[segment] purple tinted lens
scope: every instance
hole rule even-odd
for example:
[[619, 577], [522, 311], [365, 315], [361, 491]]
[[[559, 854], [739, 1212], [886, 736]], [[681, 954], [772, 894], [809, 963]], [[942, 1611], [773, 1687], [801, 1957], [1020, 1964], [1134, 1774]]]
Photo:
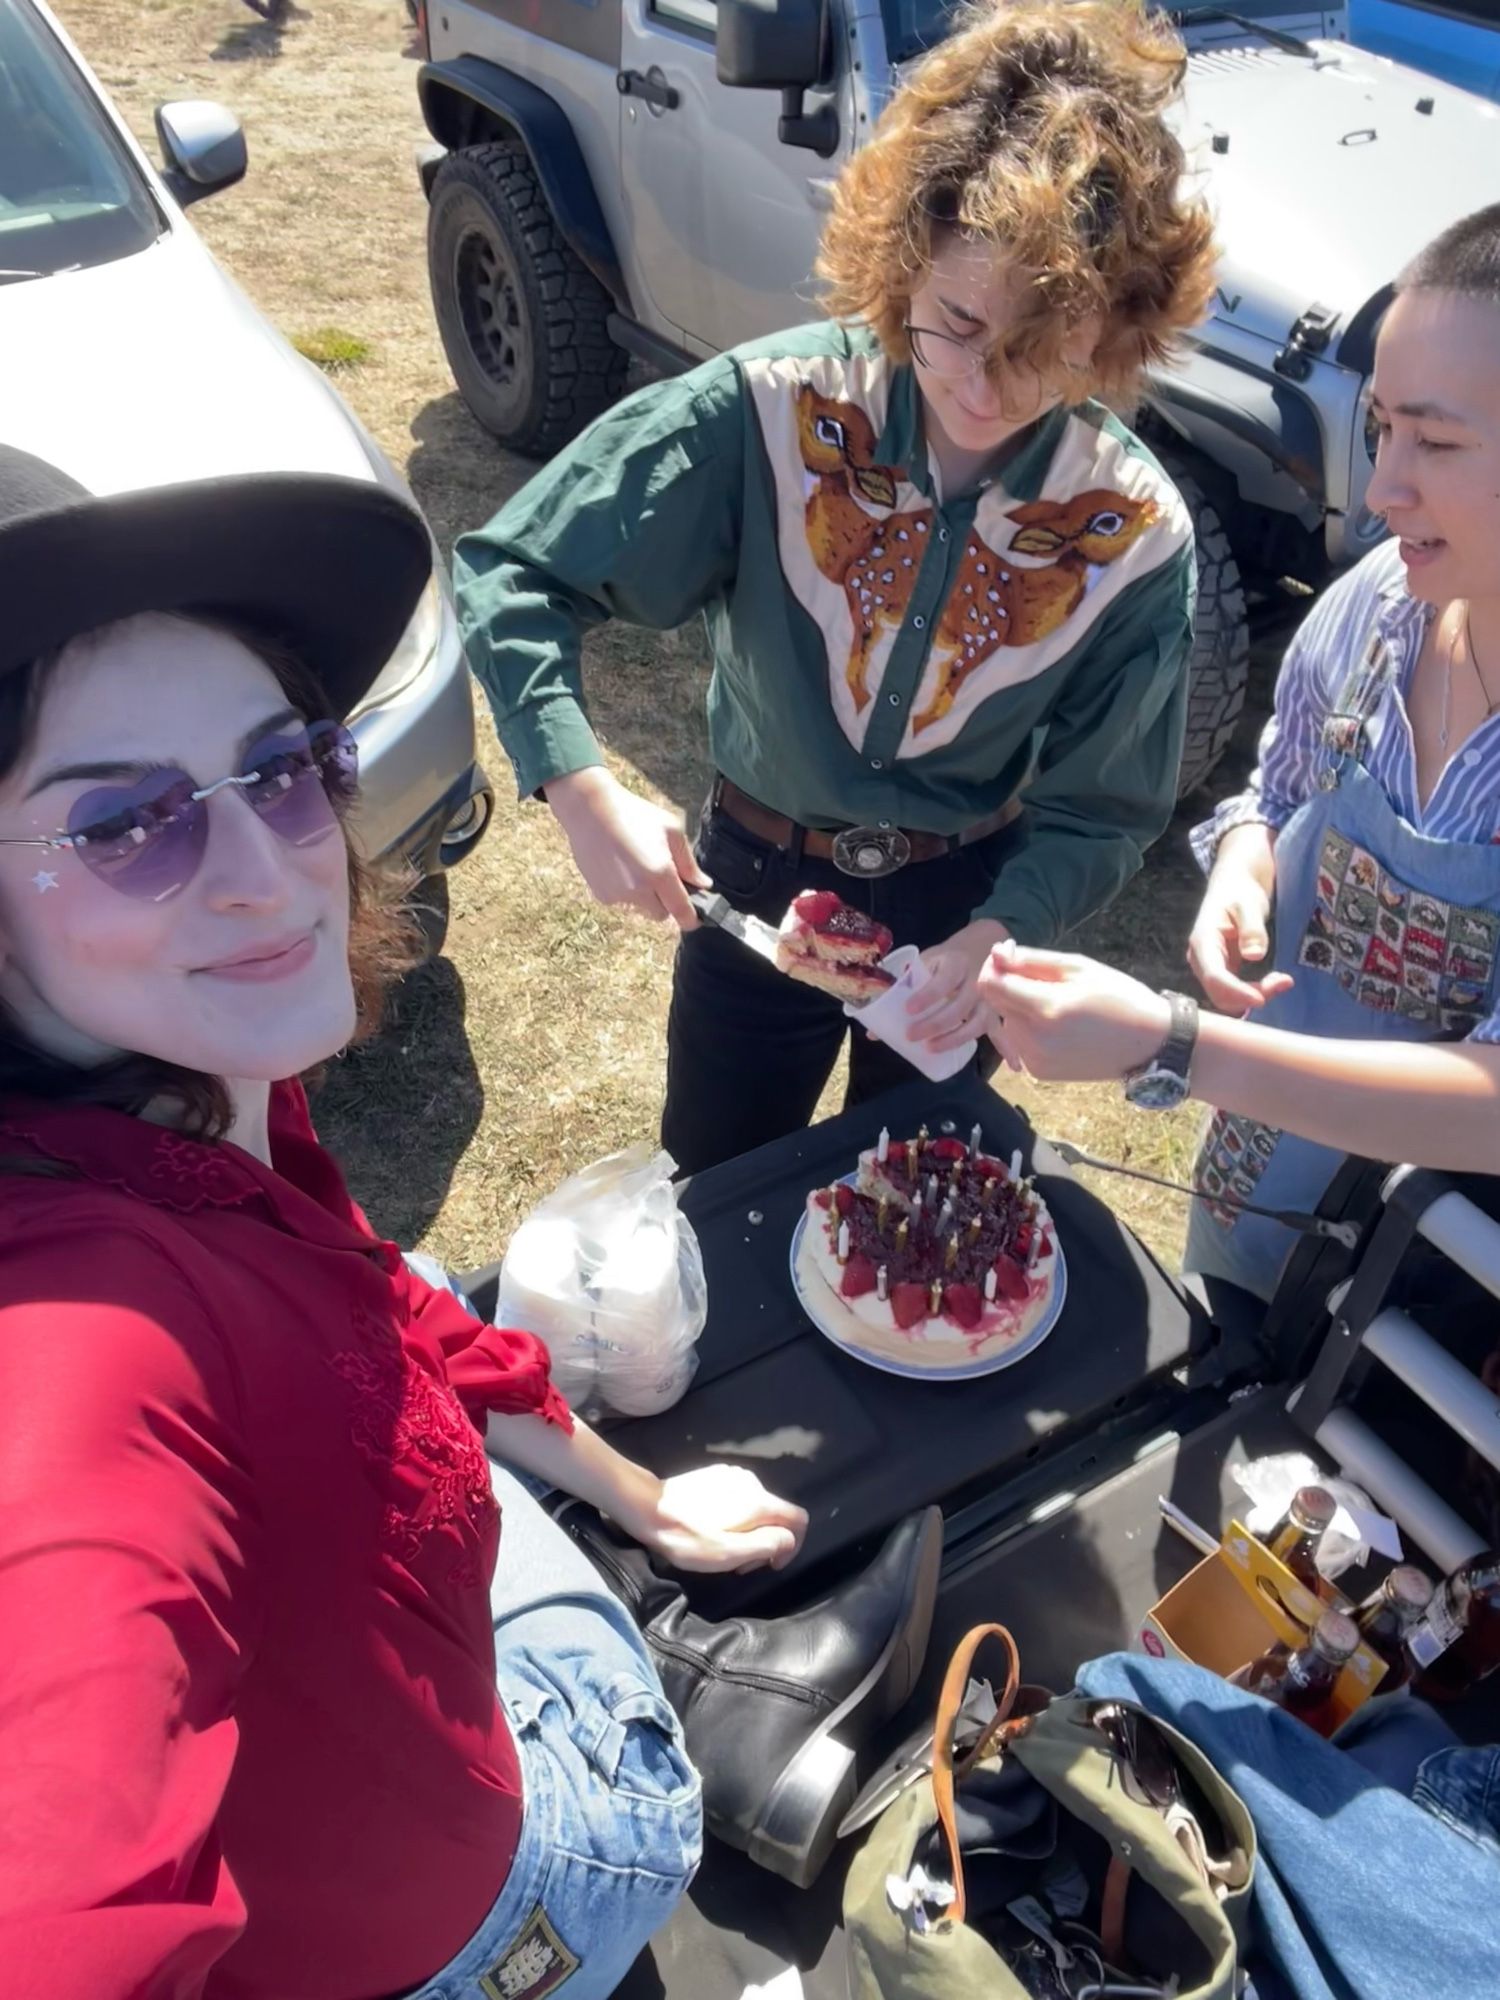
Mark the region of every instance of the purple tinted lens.
[[306, 845], [325, 836], [336, 824], [336, 809], [354, 797], [356, 761], [353, 738], [338, 725], [327, 724], [268, 739], [254, 748], [245, 760], [245, 773], [255, 773], [255, 782], [245, 786], [245, 796], [266, 824], [292, 845]]
[[160, 902], [179, 892], [197, 871], [206, 845], [207, 824], [204, 805], [193, 798], [193, 781], [177, 769], [148, 772], [135, 786], [105, 788], [86, 793], [77, 800], [67, 822], [75, 853], [97, 877], [125, 895]]

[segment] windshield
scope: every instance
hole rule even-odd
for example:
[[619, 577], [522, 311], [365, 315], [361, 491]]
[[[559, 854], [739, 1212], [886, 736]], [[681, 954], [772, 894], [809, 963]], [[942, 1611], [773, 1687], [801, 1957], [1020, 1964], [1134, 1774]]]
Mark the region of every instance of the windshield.
[[939, 42], [949, 31], [962, 0], [881, 0], [888, 52], [893, 63], [907, 61]]
[[[893, 62], [906, 62], [939, 42], [950, 30], [962, 0], [881, 0], [887, 43]], [[1274, 22], [1286, 15], [1304, 21], [1309, 10], [1291, 0], [1226, 0], [1232, 11], [1249, 20]], [[1168, 9], [1179, 23], [1188, 21], [1195, 11], [1215, 11], [1206, 0], [1200, 0], [1200, 6], [1187, 5]]]
[[40, 16], [23, 0], [0, 0], [0, 285], [20, 274], [43, 274], [106, 262], [144, 249], [160, 235], [164, 222], [148, 189], [104, 113]]

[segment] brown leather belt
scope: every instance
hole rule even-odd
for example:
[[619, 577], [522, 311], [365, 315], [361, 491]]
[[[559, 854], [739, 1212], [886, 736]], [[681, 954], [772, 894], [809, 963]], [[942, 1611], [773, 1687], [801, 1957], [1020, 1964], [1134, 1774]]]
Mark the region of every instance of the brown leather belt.
[[866, 879], [891, 874], [903, 866], [941, 858], [996, 833], [1019, 818], [1022, 809], [1019, 797], [1013, 797], [995, 812], [954, 835], [881, 826], [860, 826], [828, 830], [808, 828], [760, 804], [722, 775], [716, 778], [711, 805], [751, 833], [782, 849], [799, 850], [804, 855], [833, 861], [843, 872]]

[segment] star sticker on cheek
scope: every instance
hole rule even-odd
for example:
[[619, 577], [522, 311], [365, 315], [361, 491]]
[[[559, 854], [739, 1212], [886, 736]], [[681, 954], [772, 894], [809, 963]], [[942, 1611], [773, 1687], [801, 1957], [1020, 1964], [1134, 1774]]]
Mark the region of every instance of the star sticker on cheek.
[[58, 879], [56, 873], [51, 871], [40, 870], [31, 878], [39, 894], [43, 894], [58, 887]]

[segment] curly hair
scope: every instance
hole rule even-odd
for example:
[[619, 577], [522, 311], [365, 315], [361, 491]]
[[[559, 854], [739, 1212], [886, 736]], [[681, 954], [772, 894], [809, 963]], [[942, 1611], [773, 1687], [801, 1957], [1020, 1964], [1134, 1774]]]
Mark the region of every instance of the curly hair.
[[[1187, 57], [1176, 32], [1139, 0], [981, 0], [960, 13], [955, 31], [916, 66], [839, 180], [817, 270], [832, 314], [869, 323], [894, 361], [911, 359], [902, 321], [946, 231], [992, 243], [1031, 278], [1027, 303], [990, 357], [992, 369], [1033, 369], [1070, 401], [1128, 398], [1145, 366], [1168, 356], [1179, 334], [1202, 319], [1214, 291], [1216, 248], [1206, 205], [1183, 192], [1184, 153], [1163, 115], [1179, 91]], [[1061, 352], [1074, 328], [1096, 315], [1103, 331], [1087, 367], [1069, 369]]]
[[[204, 1140], [222, 1139], [232, 1123], [233, 1109], [224, 1080], [156, 1057], [130, 1053], [94, 1067], [79, 1066], [53, 1056], [28, 1041], [6, 1010], [0, 1007], [0, 1102], [12, 1096], [105, 1107], [139, 1116], [151, 1103], [171, 1106], [186, 1133]], [[350, 903], [348, 956], [357, 1015], [351, 1046], [369, 1038], [379, 1029], [390, 985], [422, 958], [422, 933], [402, 901], [410, 884], [391, 870], [376, 871], [362, 859], [341, 820], [348, 854]], [[48, 683], [61, 660], [80, 645], [98, 644], [117, 628], [105, 626], [0, 679], [0, 780], [17, 765], [31, 739]], [[311, 720], [327, 712], [327, 704], [315, 680], [295, 657], [262, 635], [227, 619], [194, 615], [180, 621], [226, 634], [240, 642], [268, 667], [290, 702]], [[30, 1163], [0, 1160], [0, 1171], [25, 1168]]]

